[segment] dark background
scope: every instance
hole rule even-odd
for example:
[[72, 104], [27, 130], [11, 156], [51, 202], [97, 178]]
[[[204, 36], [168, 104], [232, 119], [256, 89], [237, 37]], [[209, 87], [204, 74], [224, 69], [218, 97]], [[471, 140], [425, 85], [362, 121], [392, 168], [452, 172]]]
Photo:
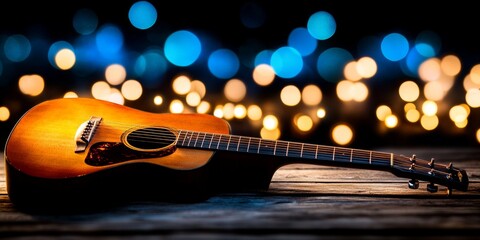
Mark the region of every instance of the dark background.
[[[310, 15], [321, 10], [333, 15], [337, 24], [337, 29], [333, 37], [321, 44], [343, 48], [350, 51], [354, 57], [362, 57], [358, 49], [360, 43], [370, 36], [380, 37], [392, 32], [399, 32], [412, 39], [421, 32], [427, 30], [437, 33], [443, 41], [439, 55], [456, 54], [462, 60], [462, 71], [447, 101], [457, 104], [465, 100], [461, 81], [471, 67], [480, 62], [480, 37], [477, 32], [480, 25], [477, 10], [473, 1], [379, 1], [316, 1], [298, 0], [294, 1], [254, 1], [262, 7], [266, 15], [265, 23], [261, 27], [254, 29], [245, 28], [240, 22], [240, 9], [247, 1], [149, 1], [156, 6], [158, 14], [157, 22], [153, 28], [162, 30], [165, 34], [182, 29], [206, 32], [220, 41], [223, 47], [237, 51], [252, 39], [263, 44], [267, 49], [285, 45], [290, 31], [297, 27], [305, 26]], [[398, 67], [393, 66], [388, 75], [379, 75], [371, 79], [369, 99], [360, 107], [354, 104], [341, 104], [336, 98], [334, 84], [318, 79], [302, 79], [299, 83], [317, 82], [324, 94], [322, 105], [326, 105], [328, 117], [309, 135], [298, 135], [285, 123], [281, 139], [327, 144], [334, 144], [330, 139], [331, 126], [339, 122], [348, 122], [355, 129], [355, 138], [351, 145], [355, 147], [375, 148], [387, 146], [479, 146], [474, 133], [480, 127], [478, 109], [472, 109], [468, 126], [464, 129], [456, 129], [449, 119], [441, 119], [439, 127], [433, 131], [424, 131], [416, 124], [403, 123], [397, 128], [387, 131], [381, 127], [375, 116], [375, 108], [381, 104], [393, 104], [391, 100], [401, 82], [412, 78], [402, 74]], [[72, 41], [77, 35], [72, 26], [72, 17], [79, 8], [88, 8], [96, 12], [100, 24], [113, 23], [123, 30], [125, 47], [133, 49], [144, 49], [151, 35], [134, 28], [129, 22], [127, 17], [129, 8], [135, 1], [44, 1], [23, 1], [3, 1], [0, 5], [0, 27], [1, 45], [5, 36], [16, 34], [42, 36], [45, 42], [52, 43], [59, 40]], [[3, 72], [0, 76], [0, 106], [8, 106], [11, 112], [10, 120], [0, 123], [0, 143], [4, 144], [9, 132], [21, 115], [30, 107], [44, 100], [61, 97], [65, 91], [72, 88], [71, 82], [61, 80], [79, 77], [70, 72], [60, 72], [49, 65], [46, 56], [33, 57], [23, 63], [9, 64], [2, 53]], [[18, 89], [17, 82], [20, 75], [39, 72], [46, 79], [47, 87], [44, 94], [36, 97], [23, 96]], [[270, 99], [284, 85], [278, 80], [269, 89], [257, 91], [250, 95], [259, 103]], [[259, 130], [242, 120], [231, 120], [233, 133], [257, 136]], [[151, 93], [159, 89], [145, 89], [143, 100], [125, 104], [139, 109], [161, 111], [166, 109], [152, 109], [146, 102], [151, 102]], [[167, 80], [181, 71], [199, 77], [201, 69], [173, 69], [164, 76]], [[211, 84], [207, 90], [211, 98], [222, 94], [218, 85]], [[102, 78], [102, 71], [84, 77], [92, 82]], [[166, 88], [170, 83], [166, 82], [158, 88]], [[250, 74], [241, 71], [239, 75]], [[74, 86], [80, 88], [89, 88], [85, 86]]]

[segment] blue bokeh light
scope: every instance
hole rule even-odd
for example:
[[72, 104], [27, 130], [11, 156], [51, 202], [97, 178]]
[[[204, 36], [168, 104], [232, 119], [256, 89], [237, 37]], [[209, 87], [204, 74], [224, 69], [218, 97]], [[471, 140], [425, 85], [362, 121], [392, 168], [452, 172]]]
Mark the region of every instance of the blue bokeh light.
[[84, 8], [85, 9], [79, 9], [75, 14], [73, 18], [73, 26], [76, 32], [82, 35], [87, 35], [93, 33], [96, 29], [98, 25], [98, 17], [92, 10]]
[[295, 48], [289, 47], [281, 47], [274, 52], [271, 57], [270, 64], [274, 70], [277, 76], [284, 78], [292, 78], [297, 76], [301, 71], [303, 67], [303, 60], [301, 55]]
[[270, 60], [273, 53], [273, 51], [271, 50], [264, 50], [260, 52], [256, 55], [254, 62], [255, 66], [257, 66], [261, 64], [266, 64], [270, 65]]
[[231, 78], [238, 72], [240, 64], [239, 60], [236, 54], [232, 51], [228, 49], [220, 49], [215, 51], [209, 56], [208, 61], [208, 67], [211, 73], [218, 78], [225, 79]]
[[383, 39], [381, 43], [381, 50], [384, 57], [391, 61], [397, 61], [401, 60], [407, 56], [409, 49], [409, 43], [407, 39], [401, 34], [397, 33], [391, 33], [386, 36]]
[[165, 56], [169, 62], [175, 65], [180, 66], [188, 66], [194, 63], [198, 59], [200, 55], [202, 50], [202, 46], [200, 41], [198, 37], [193, 33], [189, 31], [185, 30], [181, 30], [171, 34], [167, 39], [164, 46], [164, 50]]
[[332, 37], [336, 30], [336, 22], [333, 16], [329, 13], [325, 11], [318, 11], [310, 16], [308, 20], [307, 27], [308, 30], [311, 35], [315, 38], [319, 40], [324, 40], [328, 39]]
[[162, 77], [168, 69], [167, 62], [164, 57], [161, 50], [157, 48], [153, 48], [148, 50], [136, 58], [134, 65], [134, 71], [137, 76], [139, 76], [143, 84], [148, 87], [154, 87], [161, 83]]
[[157, 12], [155, 6], [153, 6], [150, 2], [144, 1], [139, 1], [135, 3], [134, 3], [131, 7], [128, 14], [128, 17], [132, 25], [137, 28], [143, 30], [150, 28], [154, 25], [157, 19]]
[[403, 65], [401, 65], [403, 73], [409, 76], [414, 77], [418, 77], [418, 71], [419, 67], [423, 62], [429, 58], [425, 56], [419, 52], [417, 47], [413, 47], [409, 52], [407, 56]]
[[28, 58], [31, 53], [31, 45], [30, 40], [23, 35], [19, 34], [14, 34], [16, 35], [12, 35], [7, 38], [4, 44], [4, 49], [5, 55], [10, 61], [15, 62], [19, 62], [23, 61], [27, 58]]
[[96, 36], [96, 45], [98, 50], [105, 59], [114, 59], [118, 58], [123, 46], [123, 35], [119, 28], [110, 24], [108, 24], [101, 27], [98, 32]]
[[[438, 34], [432, 31], [422, 31], [417, 37], [415, 40], [415, 46], [419, 46], [418, 47], [417, 51], [421, 54], [427, 57], [430, 56], [435, 56], [439, 54], [441, 48], [442, 42], [441, 44], [441, 39]], [[426, 44], [432, 48], [433, 49], [425, 48], [427, 47], [422, 44]], [[433, 55], [431, 55], [431, 50], [433, 50]]]
[[288, 40], [288, 45], [298, 50], [299, 53], [303, 56], [307, 56], [313, 53], [317, 47], [318, 43], [317, 44], [317, 39], [313, 38], [306, 28], [295, 28], [290, 34]]
[[350, 52], [342, 48], [334, 47], [326, 50], [320, 54], [317, 60], [317, 70], [321, 77], [330, 82], [337, 82], [344, 78], [343, 72], [345, 65], [349, 62], [354, 60], [354, 59]]

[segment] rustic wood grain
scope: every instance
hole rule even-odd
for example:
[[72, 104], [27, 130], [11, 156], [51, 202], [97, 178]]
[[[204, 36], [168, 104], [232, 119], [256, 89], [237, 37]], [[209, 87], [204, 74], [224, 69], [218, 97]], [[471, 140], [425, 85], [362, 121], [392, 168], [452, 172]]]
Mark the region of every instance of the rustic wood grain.
[[[16, 209], [9, 200], [6, 190], [2, 155], [0, 171], [0, 239], [48, 239], [55, 237], [74, 239], [99, 238], [106, 239], [148, 239], [162, 237], [162, 239], [316, 239], [320, 236], [325, 239], [406, 239], [418, 237], [422, 239], [478, 239], [480, 231], [480, 150], [474, 149], [414, 149], [417, 154], [428, 155], [438, 155], [438, 161], [447, 161], [451, 158], [458, 167], [466, 169], [470, 180], [469, 192], [454, 191], [453, 196], [447, 196], [443, 188], [439, 187], [439, 192], [433, 194], [425, 191], [425, 183], [421, 183], [419, 189], [408, 189], [406, 179], [398, 178], [388, 172], [313, 165], [295, 164], [284, 166], [275, 173], [268, 191], [260, 193], [243, 193], [221, 194], [202, 202], [185, 204], [157, 202], [133, 202], [126, 205], [94, 212], [63, 215], [59, 214], [37, 214], [25, 212]], [[390, 149], [397, 152], [409, 152], [413, 149]]]

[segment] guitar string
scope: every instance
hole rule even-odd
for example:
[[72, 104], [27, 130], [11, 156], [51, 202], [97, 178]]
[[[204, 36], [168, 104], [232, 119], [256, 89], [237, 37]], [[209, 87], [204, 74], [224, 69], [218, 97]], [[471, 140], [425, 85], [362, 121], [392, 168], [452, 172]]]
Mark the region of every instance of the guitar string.
[[[231, 141], [232, 138], [238, 138], [237, 149], [240, 149], [241, 142], [240, 139], [243, 138], [256, 141], [260, 144], [261, 141], [276, 145], [275, 149], [280, 152], [284, 150], [287, 154], [302, 156], [314, 155], [315, 156], [322, 155], [333, 156], [334, 154], [332, 149], [335, 148], [337, 161], [344, 160], [355, 157], [355, 163], [363, 162], [367, 163], [390, 164], [391, 158], [391, 153], [349, 148], [337, 147], [304, 143], [294, 142], [279, 140], [272, 140], [243, 136], [223, 134], [193, 131], [187, 130], [180, 130], [176, 133], [186, 132], [182, 139], [186, 139], [188, 134], [191, 134], [189, 138], [197, 137], [197, 139], [202, 136], [211, 136], [210, 140], [205, 139], [209, 144], [218, 134], [218, 141], [223, 137], [227, 138]], [[141, 139], [146, 139], [152, 143], [171, 143], [181, 137], [171, 132], [165, 134], [165, 130], [171, 131], [171, 128], [163, 127], [157, 127], [127, 124], [123, 123], [112, 123], [115, 125], [128, 127], [126, 130], [130, 128], [139, 128], [128, 135]], [[405, 167], [411, 166], [411, 162], [409, 158], [403, 159], [397, 159], [400, 157], [396, 155], [394, 161], [397, 165]], [[415, 168], [423, 168], [431, 170], [431, 166], [425, 167], [420, 164], [416, 164]], [[267, 154], [271, 153], [271, 150], [266, 150], [264, 145], [264, 150], [261, 150], [262, 153]], [[417, 159], [416, 162], [423, 162], [428, 165], [426, 160]], [[104, 125], [100, 124], [99, 127], [107, 129], [109, 125]], [[434, 171], [444, 172], [434, 168]], [[311, 157], [311, 159], [318, 159], [318, 157]], [[384, 159], [377, 159], [382, 157], [383, 154]], [[217, 146], [220, 146], [220, 141]], [[287, 145], [283, 147], [280, 145]], [[222, 146], [226, 144], [224, 142]]]

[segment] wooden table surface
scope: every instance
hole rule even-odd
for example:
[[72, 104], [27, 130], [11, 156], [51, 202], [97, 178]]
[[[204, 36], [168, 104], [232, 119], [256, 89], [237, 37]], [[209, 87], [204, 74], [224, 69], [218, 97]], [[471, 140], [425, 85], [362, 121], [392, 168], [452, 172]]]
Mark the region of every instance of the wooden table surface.
[[237, 193], [219, 194], [199, 203], [134, 202], [108, 210], [85, 213], [67, 214], [44, 214], [23, 212], [15, 208], [9, 199], [6, 189], [3, 154], [1, 156], [2, 163], [0, 169], [0, 239], [48, 239], [52, 237], [74, 239], [94, 238], [121, 239], [129, 238], [140, 239], [232, 239], [314, 239], [320, 238], [325, 239], [404, 239], [480, 239], [480, 148], [455, 148], [397, 149], [379, 149], [377, 150], [407, 155], [414, 153], [418, 156], [426, 158], [435, 157], [439, 163], [452, 161], [457, 167], [467, 170], [470, 183], [468, 192], [454, 191], [450, 197], [440, 185], [438, 193], [430, 193], [425, 190], [426, 183], [421, 182], [419, 189], [408, 189], [406, 179], [397, 177], [388, 172], [327, 166], [300, 164], [287, 165], [279, 169], [272, 179], [269, 191], [261, 193]]

